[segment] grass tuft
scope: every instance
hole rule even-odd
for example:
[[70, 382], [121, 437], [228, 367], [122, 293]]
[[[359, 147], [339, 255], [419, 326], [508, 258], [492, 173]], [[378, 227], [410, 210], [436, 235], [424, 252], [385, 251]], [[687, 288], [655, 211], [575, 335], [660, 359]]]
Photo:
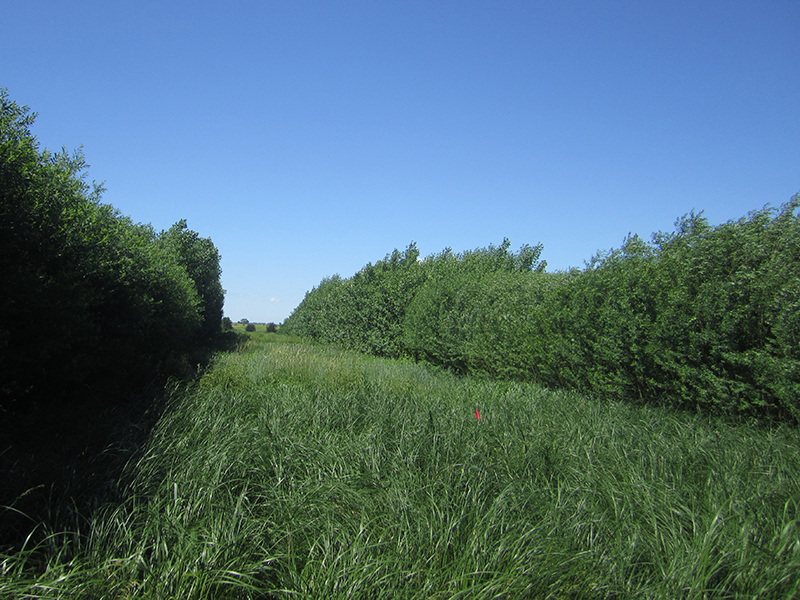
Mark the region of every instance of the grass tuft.
[[758, 428], [644, 406], [634, 406], [527, 385], [460, 378], [406, 362], [378, 359], [296, 341], [278, 343], [251, 339], [236, 352], [222, 354], [196, 384], [173, 392], [168, 409], [122, 480], [126, 501], [95, 514], [86, 535], [54, 536], [54, 541], [0, 557], [0, 597], [181, 598], [685, 598], [792, 597], [800, 594], [798, 431], [789, 427]]

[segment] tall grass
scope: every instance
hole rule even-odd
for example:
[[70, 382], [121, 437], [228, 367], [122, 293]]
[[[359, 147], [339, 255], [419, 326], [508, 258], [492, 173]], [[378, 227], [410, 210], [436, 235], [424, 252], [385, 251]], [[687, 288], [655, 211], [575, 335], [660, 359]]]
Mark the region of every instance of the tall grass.
[[483, 381], [434, 372], [409, 362], [387, 361], [309, 344], [250, 342], [235, 353], [220, 354], [215, 365], [191, 389], [174, 391], [171, 408], [129, 470], [123, 484], [129, 500], [98, 515], [84, 536], [55, 536], [37, 548], [0, 558], [0, 596], [102, 598], [630, 598], [788, 598], [800, 594], [799, 476], [798, 432], [788, 427], [758, 428], [648, 407], [638, 407], [520, 384]]

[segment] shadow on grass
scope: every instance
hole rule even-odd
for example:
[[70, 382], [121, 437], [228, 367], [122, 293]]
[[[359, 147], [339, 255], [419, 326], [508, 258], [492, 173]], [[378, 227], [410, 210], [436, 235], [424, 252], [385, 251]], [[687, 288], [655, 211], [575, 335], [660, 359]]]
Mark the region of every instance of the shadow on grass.
[[[143, 445], [166, 407], [167, 387], [179, 384], [179, 380], [158, 376], [135, 391], [107, 385], [91, 389], [51, 392], [47, 398], [27, 398], [23, 406], [16, 406], [11, 410], [0, 407], [0, 549], [18, 550], [25, 544], [38, 542], [50, 533], [64, 531], [79, 532], [87, 530], [93, 514], [99, 507], [123, 500], [118, 483], [126, 465]], [[235, 350], [246, 336], [235, 333], [226, 333], [188, 355], [180, 380], [188, 380], [202, 371], [216, 352]]]

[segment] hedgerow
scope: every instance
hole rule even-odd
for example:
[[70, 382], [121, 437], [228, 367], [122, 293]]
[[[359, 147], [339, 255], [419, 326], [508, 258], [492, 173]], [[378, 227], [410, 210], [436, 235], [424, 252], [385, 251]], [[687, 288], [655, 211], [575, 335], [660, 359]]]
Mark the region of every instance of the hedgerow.
[[187, 229], [183, 220], [166, 232], [157, 233], [150, 225], [136, 224], [111, 206], [100, 202], [103, 187], [85, 182], [86, 166], [82, 153], [41, 151], [30, 129], [36, 115], [9, 99], [6, 90], [0, 90], [0, 280], [3, 292], [0, 298], [0, 406], [24, 406], [32, 402], [71, 402], [99, 390], [133, 390], [160, 376], [186, 373], [188, 353], [219, 330], [223, 296], [220, 284], [219, 255], [212, 242]]
[[508, 252], [509, 243], [454, 255], [450, 249], [419, 262], [413, 243], [404, 255], [397, 251], [349, 278], [333, 277], [310, 292], [286, 322], [283, 330], [353, 349], [386, 356], [408, 356], [460, 372], [536, 382], [549, 387], [577, 389], [615, 399], [659, 404], [723, 414], [799, 420], [800, 404], [800, 194], [781, 207], [768, 207], [715, 227], [701, 214], [689, 214], [677, 221], [675, 232], [654, 234], [649, 242], [635, 235], [626, 239], [620, 248], [596, 254], [581, 271], [546, 273], [540, 246], [523, 246], [519, 253]]

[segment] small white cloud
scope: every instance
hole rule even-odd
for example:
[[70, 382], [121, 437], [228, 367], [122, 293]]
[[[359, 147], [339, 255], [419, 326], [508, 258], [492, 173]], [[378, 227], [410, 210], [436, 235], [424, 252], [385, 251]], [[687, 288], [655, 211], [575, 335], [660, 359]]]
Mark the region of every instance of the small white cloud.
[[270, 300], [270, 302], [277, 302], [281, 301], [279, 299], [275, 297], [271, 297]]

